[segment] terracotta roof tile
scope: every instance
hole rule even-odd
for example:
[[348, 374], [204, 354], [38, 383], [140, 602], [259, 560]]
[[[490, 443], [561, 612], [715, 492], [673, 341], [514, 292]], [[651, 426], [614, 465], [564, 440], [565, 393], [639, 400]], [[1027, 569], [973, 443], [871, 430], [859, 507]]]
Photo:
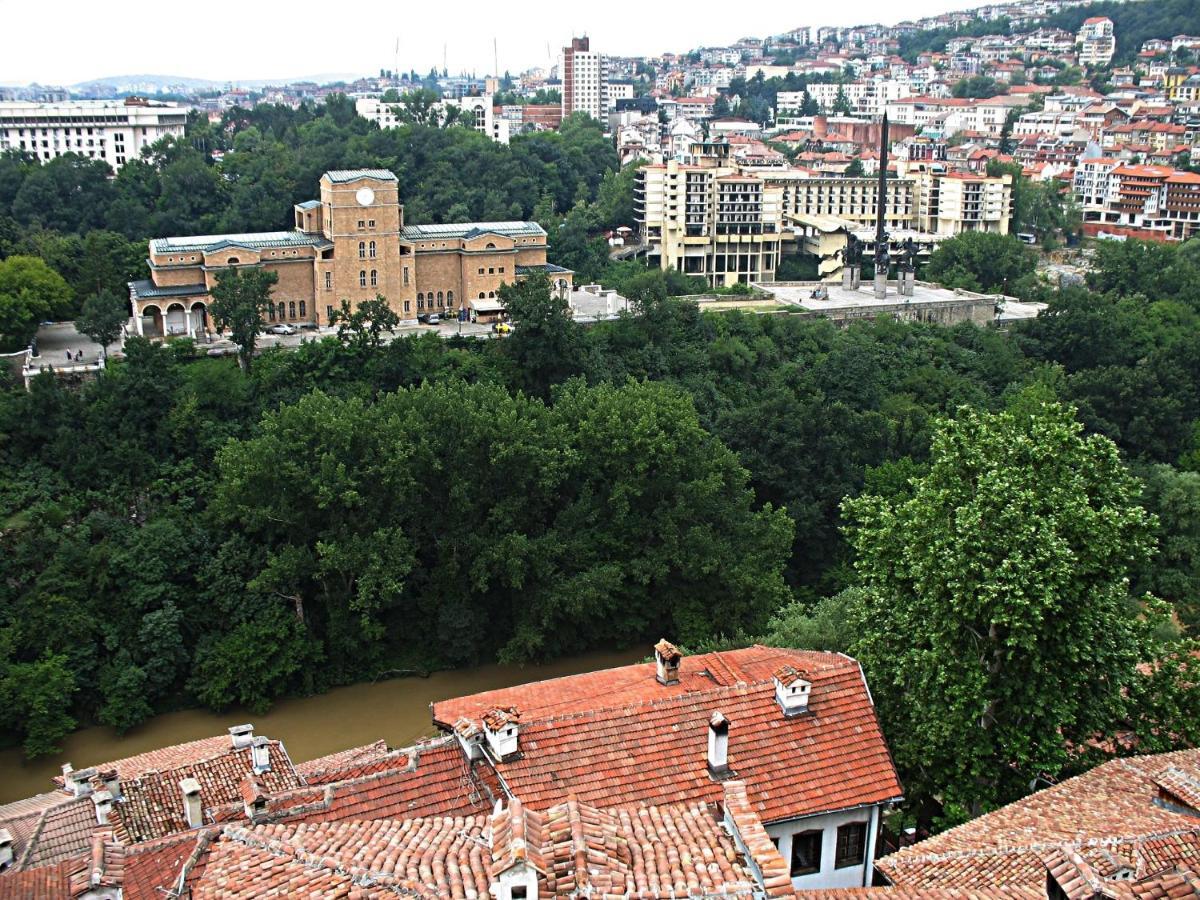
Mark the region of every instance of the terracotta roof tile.
[[[1045, 855], [1061, 847], [1063, 853], [1076, 853], [1086, 866], [1096, 869], [1101, 878], [1110, 878], [1118, 865], [1128, 865], [1138, 879], [1185, 860], [1200, 865], [1200, 810], [1183, 808], [1192, 801], [1180, 796], [1200, 774], [1200, 749], [1172, 753], [1112, 760], [1095, 769], [878, 860], [877, 867], [892, 883], [916, 887], [953, 886], [963, 888], [990, 886], [1035, 885], [1045, 880], [1047, 866]], [[1158, 802], [1165, 790], [1169, 803]]]
[[[139, 776], [145, 772], [166, 770], [218, 756], [230, 750], [233, 746], [229, 735], [221, 735], [160, 748], [114, 761], [98, 764], [94, 767], [101, 770], [115, 770], [122, 780]], [[52, 780], [60, 786], [64, 784], [63, 775], [58, 775]]]
[[[126, 842], [135, 843], [188, 830], [180, 788], [180, 780], [193, 777], [200, 785], [202, 806], [207, 809], [242, 801], [241, 786], [244, 778], [254, 771], [250, 747], [233, 749], [227, 741], [226, 750], [220, 755], [160, 772], [149, 772], [122, 784], [122, 798], [113, 811], [119, 821], [119, 834]], [[267, 746], [271, 769], [258, 775], [264, 792], [277, 792], [299, 787], [302, 783], [292, 766], [282, 745], [277, 741], [268, 741]]]
[[372, 743], [331, 754], [296, 764], [295, 768], [306, 784], [323, 783], [337, 779], [342, 770], [358, 768], [386, 757], [392, 752], [383, 739]]
[[[586, 709], [569, 714], [542, 718], [523, 707], [518, 756], [494, 765], [513, 793], [534, 809], [546, 809], [566, 792], [603, 809], [643, 802], [657, 804], [687, 800], [720, 801], [723, 789], [707, 772], [707, 729], [710, 716], [718, 709], [734, 724], [729, 734], [729, 764], [735, 777], [745, 782], [756, 812], [767, 822], [900, 798], [901, 790], [857, 662], [838, 654], [760, 648], [684, 659], [679, 686], [657, 684], [652, 666], [633, 666], [638, 678], [636, 689], [625, 670], [610, 670], [607, 680], [578, 676], [590, 695], [586, 699], [571, 679], [558, 679], [559, 685], [521, 694], [534, 710]], [[811, 673], [810, 715], [785, 717], [775, 698], [772, 672], [787, 661]], [[612, 706], [613, 697], [630, 704], [617, 709]], [[472, 708], [469, 702], [455, 705], [454, 710]]]

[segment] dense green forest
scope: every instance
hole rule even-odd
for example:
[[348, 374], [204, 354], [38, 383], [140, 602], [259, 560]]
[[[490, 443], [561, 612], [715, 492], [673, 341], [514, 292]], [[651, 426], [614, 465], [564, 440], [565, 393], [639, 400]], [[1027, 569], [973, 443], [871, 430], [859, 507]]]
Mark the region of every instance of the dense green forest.
[[[503, 289], [517, 329], [503, 341], [446, 341], [431, 335], [385, 343], [353, 330], [290, 350], [268, 350], [247, 367], [197, 354], [190, 342], [127, 342], [124, 359], [78, 390], [47, 376], [0, 392], [0, 731], [31, 754], [49, 751], [74, 726], [97, 721], [127, 730], [157, 712], [186, 705], [266, 707], [275, 698], [382, 675], [501, 658], [518, 662], [668, 636], [695, 649], [758, 641], [844, 650], [862, 658], [910, 798], [942, 797], [948, 822], [1021, 794], [1033, 776], [1059, 777], [1083, 765], [1094, 738], [1133, 737], [1120, 745], [1151, 750], [1200, 740], [1200, 683], [1190, 651], [1200, 612], [1200, 245], [1100, 244], [1089, 286], [1047, 293], [1049, 311], [1012, 331], [871, 321], [846, 327], [788, 316], [709, 313], [673, 295], [688, 285], [634, 263], [609, 264], [595, 230], [624, 216], [628, 182], [588, 152], [599, 131], [582, 122], [499, 149], [457, 129], [372, 130], [319, 151], [299, 134], [339, 134], [333, 104], [321, 111], [263, 111], [239, 130], [219, 167], [200, 153], [207, 125], [137, 167], [152, 188], [136, 203], [116, 180], [62, 192], [42, 207], [29, 198], [54, 186], [41, 167], [9, 158], [0, 167], [0, 203], [8, 213], [1, 279], [90, 296], [107, 279], [103, 253], [69, 271], [37, 248], [94, 241], [97, 230], [132, 244], [170, 220], [185, 234], [202, 226], [279, 227], [288, 207], [255, 190], [260, 174], [231, 177], [278, 153], [307, 168], [303, 179], [282, 166], [296, 196], [309, 196], [320, 170], [345, 164], [395, 167], [408, 203], [436, 212], [456, 203], [481, 216], [503, 200], [547, 219], [556, 248], [622, 283], [636, 312], [586, 328], [573, 321], [542, 279]], [[1033, 256], [1014, 239], [983, 235], [945, 241], [929, 265], [942, 279], [993, 289], [1028, 279]], [[482, 154], [470, 183], [443, 196], [426, 150], [444, 140]], [[116, 191], [104, 217], [73, 223], [78, 195]], [[171, 154], [219, 195], [189, 195]], [[141, 232], [116, 228], [122, 208], [143, 223]], [[508, 184], [524, 166], [533, 172], [528, 190]], [[181, 202], [214, 204], [190, 220]], [[271, 152], [236, 149], [252, 138]], [[375, 141], [396, 156], [370, 156]]]

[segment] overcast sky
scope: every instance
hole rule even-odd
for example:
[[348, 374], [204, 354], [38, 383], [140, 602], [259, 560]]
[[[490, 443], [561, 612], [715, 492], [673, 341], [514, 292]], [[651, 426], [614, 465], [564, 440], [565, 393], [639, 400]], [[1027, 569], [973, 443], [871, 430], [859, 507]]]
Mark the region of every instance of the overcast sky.
[[810, 3], [662, 0], [655, 2], [578, 3], [567, 0], [540, 0], [503, 4], [456, 0], [313, 2], [307, 0], [186, 3], [138, 0], [111, 3], [77, 0], [0, 0], [0, 84], [69, 84], [100, 77], [130, 74], [172, 75], [217, 80], [281, 79], [328, 73], [366, 74], [393, 66], [399, 39], [399, 69], [425, 71], [446, 59], [450, 72], [489, 73], [493, 68], [493, 37], [497, 44], [500, 70], [518, 71], [544, 65], [573, 34], [589, 34], [594, 49], [615, 55], [650, 55], [785, 31], [798, 25], [884, 23], [978, 5], [983, 0], [911, 0], [903, 4], [881, 0]]

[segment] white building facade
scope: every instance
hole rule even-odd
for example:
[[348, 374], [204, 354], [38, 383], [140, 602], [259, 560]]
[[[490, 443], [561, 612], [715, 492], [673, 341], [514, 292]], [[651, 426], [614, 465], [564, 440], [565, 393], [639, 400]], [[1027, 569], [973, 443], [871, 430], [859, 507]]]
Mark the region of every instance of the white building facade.
[[166, 136], [183, 136], [189, 109], [175, 104], [129, 98], [122, 100], [85, 100], [50, 103], [0, 102], [0, 151], [11, 149], [31, 154], [43, 162], [70, 153], [105, 162], [116, 172], [128, 160], [138, 158], [142, 150]]

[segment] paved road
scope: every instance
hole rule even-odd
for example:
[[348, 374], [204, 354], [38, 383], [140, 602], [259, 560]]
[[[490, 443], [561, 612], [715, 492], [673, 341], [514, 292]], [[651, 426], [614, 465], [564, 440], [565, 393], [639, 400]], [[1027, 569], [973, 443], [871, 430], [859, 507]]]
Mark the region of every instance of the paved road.
[[[34, 358], [34, 364], [44, 365], [65, 366], [67, 362], [67, 350], [71, 351], [73, 364], [75, 354], [82, 350], [83, 356], [79, 364], [95, 364], [101, 355], [101, 347], [86, 336], [81, 334], [76, 330], [73, 321], [40, 326], [37, 333], [37, 345], [39, 356]], [[118, 349], [118, 345], [110, 345], [110, 352]]]

